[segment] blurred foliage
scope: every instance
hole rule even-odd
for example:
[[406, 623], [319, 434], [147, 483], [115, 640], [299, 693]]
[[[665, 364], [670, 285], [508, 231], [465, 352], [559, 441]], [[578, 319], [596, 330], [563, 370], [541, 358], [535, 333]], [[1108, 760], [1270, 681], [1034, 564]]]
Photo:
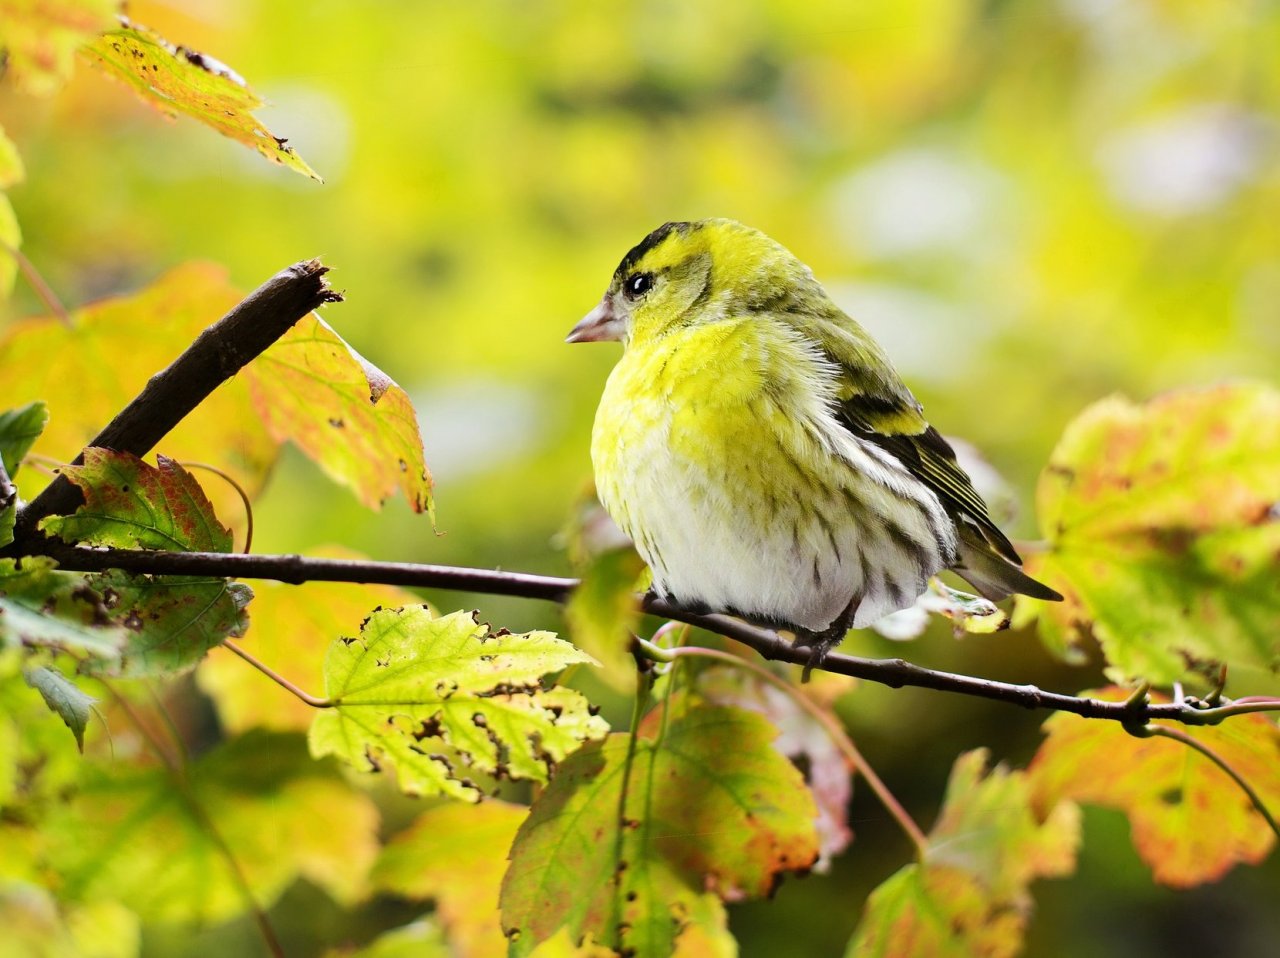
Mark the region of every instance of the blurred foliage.
[[[241, 70], [268, 105], [260, 116], [325, 178], [323, 186], [275, 166], [183, 117], [173, 123], [72, 59], [76, 45], [110, 24], [110, 4], [3, 2], [0, 36], [10, 47], [0, 104], [0, 242], [21, 248], [68, 305], [135, 293], [149, 306], [110, 301], [81, 310], [71, 328], [24, 332], [21, 317], [47, 311], [26, 283], [0, 309], [8, 338], [1, 409], [50, 400], [49, 455], [69, 459], [102, 420], [72, 423], [57, 409], [58, 388], [71, 384], [112, 413], [167, 357], [152, 356], [148, 323], [199, 328], [280, 267], [320, 253], [348, 294], [341, 333], [408, 390], [423, 425], [442, 535], [398, 498], [374, 515], [295, 454], [279, 460], [255, 509], [258, 551], [309, 551], [333, 541], [381, 558], [565, 572], [571, 563], [553, 544], [588, 483], [588, 427], [613, 350], [562, 345], [563, 334], [596, 299], [623, 252], [662, 220], [728, 215], [763, 229], [793, 249], [886, 347], [940, 429], [971, 439], [1008, 478], [1024, 504], [1063, 427], [1083, 407], [1116, 390], [1142, 399], [1173, 386], [1275, 374], [1280, 365], [1280, 71], [1280, 5], [1264, 0], [901, 0], [732, 3], [602, 2], [336, 4], [130, 2], [130, 17]], [[1214, 954], [1256, 954], [1280, 937], [1273, 901], [1278, 865], [1235, 870], [1218, 886], [1175, 897], [1136, 866], [1114, 820], [1085, 815], [1081, 877], [1038, 894], [1028, 953], [1145, 956], [1187, 946], [1178, 929], [1212, 922]], [[838, 704], [866, 756], [920, 818], [933, 813], [955, 755], [978, 744], [1023, 765], [1039, 741], [1031, 723], [1010, 723], [1008, 707], [925, 692], [862, 688]], [[879, 806], [857, 795], [858, 842], [827, 878], [784, 884], [772, 903], [731, 906], [728, 919], [746, 955], [839, 953], [868, 895], [906, 855]], [[1052, 665], [1025, 633], [950, 641], [938, 627], [910, 649], [912, 659], [928, 666], [1071, 689], [1100, 683], [1098, 647], [1081, 635], [1081, 666]], [[289, 758], [277, 787], [308, 807], [356, 795], [298, 759], [300, 742], [261, 736], [200, 758], [196, 773], [223, 790], [233, 818], [273, 809], [287, 843], [289, 812], [276, 794], [243, 794], [242, 772]], [[33, 875], [2, 872], [0, 915], [31, 952], [138, 938], [135, 916], [103, 900], [60, 914]], [[31, 717], [22, 677], [0, 658], [0, 753], [20, 756], [9, 790], [49, 801], [75, 777], [75, 744], [56, 719]], [[239, 382], [184, 425], [199, 448], [213, 429], [236, 431], [237, 466], [264, 482], [273, 453]], [[371, 857], [372, 812], [364, 807], [314, 853], [310, 881], [343, 899], [342, 860]], [[102, 771], [105, 817], [153, 795], [186, 841], [208, 841], [153, 777], [118, 782]], [[152, 954], [230, 953], [243, 938], [244, 920], [194, 936], [143, 932]], [[468, 597], [486, 619], [512, 628], [561, 627], [555, 610], [526, 601]], [[82, 368], [102, 330], [125, 323], [134, 349], [127, 367]], [[137, 909], [149, 908], [148, 861], [132, 849], [111, 864]], [[229, 876], [188, 876], [206, 896], [185, 904], [224, 914]], [[218, 737], [192, 701], [176, 716], [202, 752]], [[248, 880], [272, 899], [290, 879], [267, 854]], [[366, 940], [385, 926], [356, 911], [333, 937]], [[868, 632], [849, 641], [850, 652], [896, 656], [902, 647]], [[385, 947], [426, 948], [437, 932], [420, 924]], [[0, 827], [0, 849], [33, 842], [28, 828]], [[609, 715], [626, 701], [597, 684], [589, 690]], [[703, 895], [701, 928], [718, 928], [721, 905]], [[274, 918], [315, 915], [286, 896]], [[51, 44], [37, 18], [65, 10]], [[0, 292], [14, 281], [14, 260], [0, 254]], [[973, 787], [1012, 787], [999, 771]], [[292, 417], [282, 411], [271, 433], [279, 440]], [[1133, 919], [1150, 913], [1150, 930], [1135, 936]], [[164, 293], [137, 294], [164, 275]]]

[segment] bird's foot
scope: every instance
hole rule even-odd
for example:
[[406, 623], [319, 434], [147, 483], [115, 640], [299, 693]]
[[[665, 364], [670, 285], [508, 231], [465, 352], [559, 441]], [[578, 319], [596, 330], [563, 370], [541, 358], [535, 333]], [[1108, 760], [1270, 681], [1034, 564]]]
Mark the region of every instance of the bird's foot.
[[842, 641], [848, 629], [842, 621], [836, 623], [824, 630], [816, 631], [797, 629], [793, 643], [793, 647], [810, 649], [810, 654], [802, 672], [802, 683], [808, 683], [813, 669], [820, 668], [831, 650]]

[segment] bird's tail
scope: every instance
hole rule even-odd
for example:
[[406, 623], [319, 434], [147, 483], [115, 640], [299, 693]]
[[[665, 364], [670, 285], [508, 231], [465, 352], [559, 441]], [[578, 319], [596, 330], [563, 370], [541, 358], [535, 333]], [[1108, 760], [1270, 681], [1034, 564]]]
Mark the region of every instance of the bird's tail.
[[1018, 565], [997, 552], [978, 529], [960, 521], [958, 525], [959, 539], [959, 562], [953, 567], [954, 571], [971, 584], [984, 597], [993, 601], [998, 601], [1016, 593], [1048, 601], [1061, 601], [1064, 596], [1024, 573]]

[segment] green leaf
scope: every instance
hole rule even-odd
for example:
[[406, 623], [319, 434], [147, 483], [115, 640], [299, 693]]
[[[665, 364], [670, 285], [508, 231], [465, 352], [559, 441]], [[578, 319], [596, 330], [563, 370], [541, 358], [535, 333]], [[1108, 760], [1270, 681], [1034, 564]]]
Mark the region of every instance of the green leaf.
[[432, 511], [431, 485], [415, 410], [404, 390], [357, 353], [313, 312], [296, 324], [242, 372], [259, 415], [276, 441], [291, 440], [335, 481], [351, 489], [362, 504], [376, 509], [399, 488], [415, 512]]
[[84, 731], [96, 700], [81, 690], [57, 670], [51, 667], [38, 667], [24, 671], [24, 678], [29, 685], [39, 691], [49, 709], [61, 717], [76, 739], [78, 747], [82, 753]]
[[1079, 810], [1068, 802], [1055, 807], [1046, 820], [1034, 813], [1026, 774], [997, 767], [984, 775], [987, 751], [978, 750], [961, 755], [953, 768], [942, 812], [929, 837], [925, 861], [905, 866], [872, 893], [846, 955], [850, 958], [908, 955], [1003, 958], [1019, 955], [1032, 904], [1027, 888], [1035, 878], [1068, 875], [1074, 868], [1079, 832]]
[[439, 928], [430, 919], [424, 919], [384, 933], [358, 951], [334, 953], [331, 958], [338, 958], [339, 954], [344, 958], [472, 958], [465, 952], [455, 952], [446, 941]]
[[53, 560], [37, 557], [25, 557], [21, 560], [0, 559], [0, 643], [52, 648], [89, 657], [100, 662], [116, 661], [126, 641], [126, 629], [112, 619], [101, 596], [92, 586], [93, 576], [55, 571]]
[[577, 692], [564, 688], [540, 689], [541, 677], [572, 664], [594, 662], [589, 656], [547, 632], [512, 634], [477, 624], [474, 613], [458, 612], [436, 619], [424, 605], [374, 611], [362, 625], [360, 639], [338, 639], [330, 648], [325, 664], [326, 694], [334, 707], [318, 713], [308, 735], [314, 756], [335, 754], [361, 769], [375, 772], [386, 762], [395, 768], [401, 789], [411, 794], [445, 794], [473, 802], [482, 794], [466, 771], [546, 782], [552, 765], [589, 740], [602, 736], [608, 729]]
[[1042, 636], [1052, 649], [1070, 656], [1089, 629], [1101, 644], [1114, 676], [1139, 676], [1158, 684], [1182, 679], [1189, 662], [1228, 662], [1238, 681], [1246, 670], [1270, 685], [1280, 659], [1280, 578], [1274, 572], [1280, 546], [1280, 391], [1261, 384], [1237, 384], [1169, 393], [1141, 406], [1116, 397], [1092, 405], [1067, 428], [1040, 480], [1037, 496], [1041, 528], [1051, 547], [1028, 557], [1028, 571], [1065, 594], [1062, 604], [1020, 600], [1018, 622], [1040, 615]]
[[229, 552], [233, 544], [230, 530], [221, 525], [197, 480], [174, 460], [157, 455], [158, 467], [153, 467], [132, 454], [92, 447], [84, 450], [84, 464], [63, 467], [63, 474], [84, 493], [85, 502], [73, 515], [47, 517], [39, 527], [70, 542], [118, 548]]
[[132, 677], [170, 675], [193, 668], [211, 648], [228, 638], [243, 635], [249, 623], [245, 610], [254, 593], [247, 585], [218, 578], [137, 575], [115, 570], [86, 577], [87, 585], [101, 595], [108, 621], [124, 628], [125, 641], [116, 659], [87, 663], [84, 669], [92, 673]]
[[22, 461], [44, 429], [48, 421], [47, 405], [42, 401], [35, 401], [20, 407], [0, 413], [0, 459], [11, 480], [16, 478]]
[[6, 246], [15, 250], [22, 246], [22, 233], [17, 219], [7, 195], [0, 193], [0, 245], [0, 273], [0, 299], [7, 298], [12, 291], [19, 267], [16, 258], [12, 256]]
[[7, 78], [11, 76], [19, 87], [34, 95], [48, 95], [60, 88], [70, 75], [76, 50], [92, 36], [109, 27], [118, 4], [115, 0], [43, 0], [37, 3], [26, 0], [0, 0], [0, 49], [4, 56]]
[[6, 134], [2, 126], [0, 126], [0, 189], [8, 189], [23, 180], [25, 176], [25, 171], [21, 156], [12, 140]]
[[344, 782], [331, 768], [309, 761], [299, 736], [257, 732], [227, 742], [190, 764], [179, 779], [162, 769], [114, 764], [90, 767], [79, 795], [50, 825], [52, 864], [61, 877], [64, 900], [119, 900], [148, 922], [216, 922], [241, 914], [248, 906], [227, 852], [260, 906], [268, 908], [295, 879], [304, 876], [347, 904], [362, 895], [366, 873], [376, 854], [378, 815], [370, 799]]
[[[369, 878], [373, 887], [409, 898], [435, 900], [435, 917], [441, 922], [453, 947], [463, 956], [502, 955], [507, 950], [499, 919], [499, 893], [510, 849], [518, 829], [529, 813], [527, 807], [488, 799], [474, 806], [451, 803], [432, 808], [418, 816], [412, 825], [386, 844]], [[466, 875], [466, 882], [458, 882], [459, 875]]]
[[728, 899], [768, 895], [785, 872], [807, 870], [818, 857], [814, 803], [796, 768], [771, 746], [777, 732], [764, 718], [732, 707], [688, 706], [683, 700], [668, 704], [672, 711], [664, 726], [662, 709], [650, 714], [635, 739], [630, 774], [626, 775], [631, 736], [618, 734], [583, 748], [566, 762], [534, 806], [516, 838], [502, 892], [502, 917], [514, 956], [526, 956], [563, 926], [574, 941], [589, 935], [598, 943], [639, 956], [670, 955], [691, 915], [707, 913], [699, 902], [709, 890]]
[[637, 593], [638, 584], [647, 573], [643, 562], [631, 547], [606, 550], [592, 559], [582, 572], [580, 581], [565, 608], [565, 615], [575, 644], [589, 652], [604, 665], [599, 675], [611, 686], [624, 691], [634, 690], [636, 671], [630, 652], [630, 636], [640, 621], [641, 611]]
[[254, 149], [269, 160], [317, 180], [321, 179], [281, 137], [274, 136], [251, 113], [264, 104], [237, 73], [215, 59], [189, 48], [173, 45], [151, 29], [121, 17], [122, 26], [104, 34], [85, 46], [82, 55], [103, 71], [131, 87], [145, 102], [170, 116], [185, 113], [229, 138]]
[[[1028, 771], [1038, 801], [1043, 808], [1065, 799], [1119, 809], [1129, 818], [1134, 846], [1159, 883], [1177, 887], [1188, 887], [1219, 880], [1238, 863], [1259, 863], [1275, 845], [1275, 837], [1240, 786], [1207, 757], [1179, 742], [1162, 737], [1134, 738], [1115, 723], [1093, 721], [1061, 712], [1043, 723], [1047, 735]], [[1280, 732], [1271, 718], [1260, 714], [1244, 714], [1212, 727], [1179, 727], [1182, 731], [1226, 761], [1256, 792], [1273, 814], [1280, 810]], [[1119, 702], [1127, 696], [1123, 689], [1113, 688], [1080, 694]]]

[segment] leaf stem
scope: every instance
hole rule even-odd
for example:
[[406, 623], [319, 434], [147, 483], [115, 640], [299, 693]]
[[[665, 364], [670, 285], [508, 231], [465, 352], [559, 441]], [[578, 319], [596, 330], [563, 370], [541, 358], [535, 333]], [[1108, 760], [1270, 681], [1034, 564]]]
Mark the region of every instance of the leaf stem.
[[1146, 727], [1145, 732], [1151, 736], [1164, 737], [1180, 742], [1205, 756], [1227, 774], [1248, 797], [1256, 810], [1264, 819], [1274, 834], [1280, 839], [1280, 826], [1270, 812], [1256, 791], [1229, 763], [1208, 746], [1181, 730], [1152, 724]]
[[881, 803], [915, 846], [917, 859], [923, 861], [927, 853], [928, 840], [918, 825], [879, 777], [840, 724], [834, 717], [811, 700], [792, 684], [775, 675], [758, 664], [724, 651], [696, 646], [686, 646], [663, 651], [674, 660], [692, 657], [712, 659], [746, 670], [784, 693], [800, 708], [823, 727], [849, 765], [864, 778]]
[[245, 510], [246, 524], [245, 541], [242, 552], [247, 554], [251, 552], [254, 527], [254, 517], [250, 497], [240, 483], [227, 472], [211, 464], [200, 462], [179, 462], [182, 467], [189, 469], [202, 469], [220, 477], [235, 490], [241, 500]]
[[316, 708], [330, 708], [335, 706], [331, 700], [311, 695], [303, 690], [235, 643], [228, 639], [221, 642], [223, 646], [309, 706]]
[[52, 288], [43, 278], [32, 262], [20, 250], [8, 243], [0, 239], [0, 250], [6, 253], [14, 259], [27, 282], [48, 310], [65, 326], [69, 328], [73, 325], [67, 310]]

